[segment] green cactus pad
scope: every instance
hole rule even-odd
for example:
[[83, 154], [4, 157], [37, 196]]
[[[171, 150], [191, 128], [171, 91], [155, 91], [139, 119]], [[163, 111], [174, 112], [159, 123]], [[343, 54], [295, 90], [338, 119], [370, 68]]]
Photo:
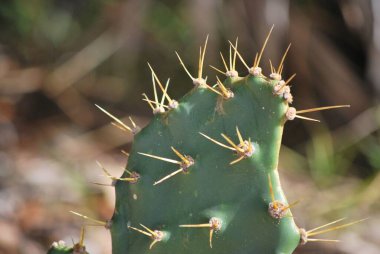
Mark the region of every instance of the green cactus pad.
[[[270, 174], [275, 199], [284, 204], [288, 204], [280, 184], [277, 167], [282, 134], [288, 103], [282, 98], [274, 94], [273, 90], [277, 82], [261, 76], [250, 76], [229, 78], [224, 82], [225, 86], [233, 92], [234, 97], [226, 99], [205, 87], [197, 86], [180, 100], [178, 107], [163, 113], [156, 114], [150, 124], [144, 128], [136, 135], [127, 165], [127, 170], [136, 172], [141, 176], [135, 184], [119, 180], [115, 185], [116, 193], [116, 206], [112, 221], [113, 254], [131, 253], [136, 254], [145, 253], [218, 254], [229, 253], [292, 253], [300, 241], [300, 235], [289, 210], [285, 211], [286, 216], [279, 219], [273, 218], [267, 210], [272, 200], [268, 178]], [[194, 159], [194, 164], [164, 181], [154, 185], [160, 179], [173, 172], [181, 169], [180, 165], [147, 156], [151, 155], [181, 161], [171, 147]], [[240, 144], [237, 127], [244, 141], [251, 141], [252, 153], [244, 157], [232, 150], [213, 142], [210, 138], [227, 146], [231, 146], [220, 134], [227, 136], [236, 144]], [[167, 238], [157, 242], [149, 249], [154, 238], [139, 232], [130, 227], [143, 229], [140, 224], [155, 230], [163, 231]], [[211, 218], [218, 218], [221, 222], [220, 230], [213, 230], [211, 249], [209, 241], [211, 227], [207, 226]], [[206, 224], [206, 227], [181, 227], [189, 224]], [[239, 163], [230, 164], [240, 158]], [[126, 173], [121, 177], [128, 177], [130, 173]]]

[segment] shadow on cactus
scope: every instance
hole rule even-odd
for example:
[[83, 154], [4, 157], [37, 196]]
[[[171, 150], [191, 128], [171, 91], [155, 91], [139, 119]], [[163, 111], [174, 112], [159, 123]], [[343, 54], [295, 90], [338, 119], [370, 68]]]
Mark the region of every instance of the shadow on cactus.
[[[92, 221], [109, 229], [112, 235], [113, 254], [132, 253], [179, 253], [183, 254], [238, 253], [292, 253], [297, 246], [312, 241], [338, 241], [336, 240], [313, 238], [320, 234], [352, 225], [356, 222], [335, 226], [341, 219], [310, 230], [299, 228], [292, 217], [291, 209], [298, 201], [288, 202], [281, 186], [277, 168], [283, 130], [285, 122], [297, 118], [305, 120], [319, 121], [302, 115], [309, 112], [344, 107], [349, 105], [333, 106], [301, 110], [289, 106], [293, 101], [289, 84], [295, 75], [286, 80], [282, 79], [283, 66], [289, 46], [277, 67], [271, 66], [271, 74], [267, 77], [263, 75], [260, 66], [262, 56], [273, 26], [260, 51], [256, 56], [252, 68], [244, 61], [237, 48], [238, 41], [231, 45], [228, 60], [221, 54], [224, 70], [212, 67], [227, 78], [223, 82], [218, 78], [213, 86], [203, 77], [203, 70], [207, 41], [199, 53], [199, 67], [196, 75], [191, 74], [178, 54], [179, 61], [194, 84], [193, 89], [177, 102], [168, 95], [169, 80], [163, 85], [151, 66], [154, 98], [150, 99], [145, 93], [144, 99], [152, 109], [154, 116], [149, 125], [141, 129], [131, 119], [132, 127], [127, 125], [99, 106], [101, 110], [114, 120], [113, 124], [123, 130], [132, 132], [135, 136], [125, 172], [120, 178], [111, 176], [104, 167], [105, 174], [111, 179], [116, 192], [116, 203], [113, 217], [108, 222]], [[250, 73], [244, 77], [240, 77], [234, 68], [238, 57]], [[88, 220], [87, 216], [75, 213]], [[63, 253], [76, 253], [68, 250]]]

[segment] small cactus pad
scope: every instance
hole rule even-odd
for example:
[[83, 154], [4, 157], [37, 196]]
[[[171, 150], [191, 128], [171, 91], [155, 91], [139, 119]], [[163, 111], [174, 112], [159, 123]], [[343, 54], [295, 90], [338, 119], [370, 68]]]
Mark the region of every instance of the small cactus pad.
[[84, 238], [85, 230], [84, 226], [82, 226], [80, 239], [79, 243], [74, 244], [74, 246], [72, 247], [67, 247], [65, 242], [61, 240], [52, 244], [47, 254], [89, 254], [86, 250], [86, 248], [83, 243], [84, 242]]

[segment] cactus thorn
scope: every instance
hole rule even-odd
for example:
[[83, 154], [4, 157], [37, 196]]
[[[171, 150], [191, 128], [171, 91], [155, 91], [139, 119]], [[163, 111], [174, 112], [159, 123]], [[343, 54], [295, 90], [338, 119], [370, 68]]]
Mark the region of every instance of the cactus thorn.
[[221, 70], [212, 65], [209, 65], [211, 68], [224, 75], [226, 75], [226, 73], [228, 70], [225, 72], [224, 72]]
[[129, 157], [130, 154], [124, 150], [121, 150], [121, 153], [128, 157]]
[[[230, 66], [230, 70], [233, 71], [237, 70], [236, 69], [236, 61], [237, 53], [235, 50], [233, 57], [232, 66]], [[238, 47], [238, 37], [236, 39], [235, 46], [236, 50]]]
[[142, 94], [145, 99], [142, 99], [147, 102], [148, 102], [149, 105], [154, 112], [155, 108], [152, 103], [153, 101], [149, 99], [147, 95], [144, 93], [142, 93]]
[[164, 161], [171, 163], [176, 164], [182, 165], [183, 163], [188, 164], [190, 163], [189, 159], [187, 158], [188, 156], [183, 155], [177, 151], [174, 147], [171, 147], [171, 148], [176, 155], [181, 158], [181, 161], [179, 161], [171, 159], [158, 156], [144, 153], [138, 152], [140, 154], [149, 157]]
[[270, 69], [271, 69], [271, 73], [274, 73], [275, 72], [271, 59], [269, 59]]
[[294, 120], [294, 118], [299, 118], [301, 119], [313, 121], [320, 122], [319, 120], [302, 116], [298, 115], [299, 114], [326, 110], [333, 109], [337, 108], [350, 107], [350, 105], [337, 105], [335, 106], [330, 106], [320, 107], [308, 109], [301, 110], [297, 110], [293, 107], [289, 107], [285, 115], [287, 120]]
[[[158, 84], [160, 88], [163, 93], [163, 96], [161, 100], [161, 106], [165, 106], [163, 105], [165, 97], [168, 101], [169, 105], [173, 104], [173, 101], [175, 101], [171, 99], [167, 92], [168, 86], [169, 86], [170, 78], [168, 79], [166, 83], [165, 88], [163, 86], [149, 62], [148, 61], [148, 65], [153, 75], [155, 80]], [[160, 105], [158, 104], [157, 104], [158, 106]]]
[[140, 223], [140, 226], [144, 228], [146, 230], [152, 235], [156, 234], [155, 233], [154, 231], [144, 225]]
[[236, 125], [236, 130], [238, 137], [238, 138], [240, 142], [240, 143], [244, 143], [244, 141], [240, 132], [237, 126]]
[[[230, 44], [229, 51], [229, 67], [231, 70], [232, 66], [232, 48]], [[234, 51], [234, 56], [236, 53], [236, 51]], [[237, 46], [234, 47], [237, 49]]]
[[108, 220], [109, 221], [103, 221], [95, 219], [92, 218], [87, 216], [74, 211], [69, 211], [69, 212], [82, 218], [90, 221], [93, 222], [99, 226], [103, 226], [107, 229], [110, 229], [112, 225], [112, 221]]
[[325, 110], [333, 109], [337, 108], [350, 107], [350, 105], [337, 105], [333, 106], [329, 106], [313, 108], [310, 109], [298, 110], [297, 111], [298, 114], [312, 112], [320, 111]]
[[[224, 72], [217, 68], [211, 65], [210, 66], [210, 67], [224, 75], [228, 76], [228, 74], [230, 71], [228, 67], [227, 66], [226, 62], [222, 53], [220, 52], [219, 52], [225, 69], [225, 72]], [[230, 53], [231, 51], [231, 45], [230, 47]]]
[[271, 199], [272, 203], [274, 203], [275, 199], [275, 195], [274, 195], [272, 183], [271, 178], [269, 173], [268, 175], [269, 191], [270, 191]]
[[124, 131], [128, 131], [132, 133], [132, 134], [136, 134], [140, 129], [135, 123], [130, 116], [129, 118], [133, 126], [133, 128], [130, 127], [124, 123], [119, 119], [107, 111], [103, 108], [96, 104], [94, 105], [116, 122], [112, 122], [111, 124], [120, 129]]
[[222, 224], [222, 220], [218, 218], [214, 217], [212, 217], [209, 222], [210, 224], [210, 234], [209, 238], [210, 248], [212, 248], [212, 239], [213, 233], [218, 231], [221, 230]]
[[257, 61], [254, 62], [253, 67], [259, 67], [260, 62], [264, 51], [266, 47], [267, 43], [269, 40], [269, 39], [274, 27], [274, 23], [271, 27], [269, 32], [264, 42], [259, 55], [258, 56]]
[[218, 94], [218, 95], [223, 97], [223, 94], [219, 91], [213, 87], [209, 85], [206, 84], [206, 88], [215, 93]]
[[270, 68], [271, 70], [271, 74], [269, 76], [271, 79], [279, 81], [282, 79], [281, 75], [278, 73], [277, 72], [274, 66], [273, 65], [271, 60], [269, 59]]
[[193, 77], [188, 70], [185, 65], [181, 58], [177, 52], [175, 52], [181, 64], [185, 71], [192, 80], [194, 85], [197, 87], [199, 86], [201, 87], [205, 86], [206, 80], [202, 77], [203, 73], [203, 68], [205, 55], [209, 36], [207, 35], [204, 46], [203, 51], [201, 46], [200, 48], [198, 64], [198, 77], [196, 78]]
[[138, 232], [148, 236], [150, 237], [153, 235], [150, 233], [137, 228], [130, 226], [127, 227], [131, 229], [132, 229]]
[[296, 119], [297, 118], [309, 121], [320, 122], [320, 120], [307, 117], [296, 115]]
[[162, 241], [164, 237], [164, 232], [156, 230], [152, 230], [140, 223], [140, 226], [144, 228], [146, 231], [130, 226], [127, 227], [131, 229], [132, 229], [151, 238], [153, 240], [149, 247], [149, 249], [153, 249], [151, 248], [158, 242]]
[[133, 127], [136, 128], [138, 127], [136, 124], [133, 120], [131, 116], [128, 117], [131, 122]]
[[[151, 100], [147, 98], [144, 98], [143, 101], [145, 101], [153, 105], [157, 105], [156, 102]], [[167, 109], [170, 107], [166, 105], [161, 105], [162, 107]]]
[[[222, 53], [223, 52], [219, 52], [224, 66], [226, 71], [226, 73], [229, 69], [227, 66], [225, 59]], [[231, 52], [231, 46], [229, 47], [230, 49]]]
[[154, 100], [156, 104], [156, 107], [159, 108], [160, 104], [159, 104], [157, 92], [156, 87], [156, 83], [154, 73], [152, 73], [152, 81], [154, 96]]
[[185, 155], [183, 155], [177, 151], [174, 147], [171, 147], [171, 148], [176, 155], [182, 159], [181, 164], [180, 162], [181, 167], [177, 170], [162, 178], [154, 183], [153, 185], [155, 185], [159, 184], [168, 179], [176, 175], [181, 172], [187, 173], [188, 172], [188, 168], [194, 164], [194, 161], [192, 157]]
[[184, 169], [183, 168], [179, 168], [179, 169], [173, 172], [168, 175], [167, 175], [159, 180], [153, 183], [155, 184], [153, 184], [154, 186], [159, 184], [176, 175], [181, 172], [184, 172]]
[[249, 73], [254, 76], [258, 76], [262, 74], [262, 70], [259, 66], [263, 53], [266, 47], [266, 46], [271, 34], [274, 27], [274, 25], [273, 24], [264, 42], [259, 54], [256, 53], [253, 65], [253, 67], [249, 69]]
[[138, 152], [139, 154], [156, 159], [164, 161], [171, 163], [180, 165], [181, 167], [177, 170], [164, 177], [158, 181], [157, 181], [152, 185], [156, 185], [164, 181], [181, 172], [187, 173], [188, 169], [188, 168], [194, 164], [194, 159], [191, 157], [187, 155], [183, 155], [179, 152], [173, 147], [171, 147], [172, 151], [182, 160], [180, 161], [179, 161], [154, 155]]
[[80, 238], [79, 242], [75, 244], [72, 238], [73, 246], [72, 254], [88, 254], [88, 253], [84, 244], [85, 228], [83, 225], [81, 228]]
[[[239, 157], [238, 159], [233, 161], [230, 163], [231, 165], [236, 163], [240, 161], [245, 158], [252, 156], [255, 150], [251, 141], [250, 140], [244, 140], [238, 144], [235, 144], [229, 137], [224, 134], [221, 134], [224, 139], [234, 148]], [[237, 133], [239, 136], [238, 127], [237, 129]]]
[[255, 54], [254, 63], [254, 68], [256, 65], [257, 59], [258, 57], [258, 53]]
[[106, 184], [95, 182], [89, 182], [96, 185], [103, 186], [114, 187], [114, 185], [112, 184]]
[[368, 218], [363, 219], [344, 224], [342, 225], [336, 226], [318, 231], [318, 230], [337, 223], [347, 218], [342, 218], [323, 225], [307, 231], [305, 229], [301, 228], [299, 230], [301, 237], [300, 244], [303, 245], [307, 243], [308, 242], [339, 242], [339, 240], [323, 239], [310, 238], [308, 237], [318, 235], [348, 227], [353, 225], [364, 221], [368, 219]]
[[231, 147], [228, 146], [214, 139], [213, 139], [210, 137], [200, 132], [198, 133], [200, 134], [204, 137], [218, 145], [225, 148], [235, 151], [235, 148]]
[[218, 77], [216, 77], [217, 79], [217, 84], [221, 92], [221, 96], [225, 99], [229, 99], [234, 97], [234, 93], [230, 90], [225, 87], [223, 83], [222, 83]]
[[[156, 81], [155, 74], [153, 70], [154, 69], [150, 69], [152, 70], [152, 82], [154, 94], [154, 101], [155, 107], [153, 107], [153, 114], [165, 113], [165, 110], [160, 102], [159, 103], [157, 92], [156, 85]], [[151, 103], [147, 102], [152, 106], [153, 106], [153, 103]], [[149, 100], [146, 95], [145, 96], [147, 100]], [[148, 62], [149, 67], [151, 68], [151, 67]]]
[[205, 44], [202, 52], [202, 47], [200, 47], [199, 63], [198, 70], [198, 79], [201, 80], [203, 75], [203, 70], [205, 55], [208, 41], [209, 35], [206, 36]]
[[97, 165], [101, 168], [106, 176], [107, 177], [113, 180], [116, 180], [116, 177], [112, 176], [102, 164], [98, 161], [96, 161]]
[[[164, 106], [164, 102], [165, 98], [167, 95], [167, 91], [170, 81], [170, 79], [168, 79], [166, 83], [165, 88], [163, 92], [163, 95], [161, 101], [161, 105]], [[167, 101], [170, 102], [170, 100]]]
[[250, 68], [249, 67], [241, 55], [237, 49], [232, 43], [230, 40], [229, 42], [231, 46], [234, 50], [243, 64], [247, 69], [249, 72]]
[[238, 43], [238, 38], [236, 38], [234, 49], [237, 49], [233, 51], [235, 52], [234, 53], [232, 57], [232, 45], [229, 46], [229, 68], [227, 68], [227, 66], [225, 63], [225, 61], [222, 55], [222, 59], [227, 71], [226, 71], [225, 75], [228, 77], [237, 77], [238, 75], [237, 71], [236, 70], [236, 62]]
[[236, 127], [237, 134], [239, 138], [239, 144], [235, 144], [229, 137], [222, 133], [221, 132], [221, 136], [232, 146], [228, 146], [204, 134], [200, 132], [198, 133], [200, 134], [204, 137], [218, 145], [225, 148], [235, 151], [239, 156], [239, 158], [230, 162], [230, 166], [240, 161], [245, 158], [252, 156], [255, 151], [255, 149], [250, 139], [248, 140], [243, 140], [239, 131], [238, 127]]
[[291, 208], [297, 205], [300, 201], [301, 200], [296, 200], [296, 201], [288, 205], [284, 208], [286, 210]]
[[230, 164], [231, 165], [235, 164], [239, 162], [245, 158], [244, 156], [241, 156], [235, 160], [231, 161]]
[[[164, 106], [163, 104], [164, 100], [165, 96], [166, 97], [168, 101], [168, 106], [166, 106], [170, 109], [174, 109], [178, 107], [178, 102], [175, 100], [170, 98], [170, 97], [167, 92], [168, 87], [170, 82], [170, 78], [169, 77], [166, 83], [165, 88], [163, 91], [163, 96], [161, 104]], [[160, 87], [162, 87], [161, 84]]]
[[[112, 186], [115, 186], [116, 182], [119, 181], [124, 181], [132, 183], [136, 183], [140, 177], [140, 175], [136, 172], [131, 172], [126, 169], [124, 170], [132, 177], [123, 178], [112, 176], [107, 170], [100, 162], [96, 161], [96, 162], [98, 165], [103, 171], [106, 177], [112, 180]], [[101, 185], [103, 184], [99, 184], [97, 185]], [[96, 182], [95, 184], [97, 184]]]
[[226, 135], [222, 133], [221, 135], [231, 146], [232, 148], [233, 146], [234, 150], [238, 152], [238, 151], [242, 151], [241, 150], [238, 146], [239, 145], [237, 145]]
[[217, 94], [223, 98], [225, 99], [229, 99], [234, 97], [234, 95], [232, 91], [226, 88], [223, 84], [219, 79], [217, 76], [217, 86], [219, 89], [220, 90], [214, 89], [216, 88], [210, 86], [206, 84], [206, 88]]
[[83, 225], [81, 228], [80, 240], [79, 243], [80, 246], [84, 246], [84, 240], [85, 232], [85, 228]]
[[279, 81], [281, 80], [281, 75], [277, 73], [274, 66], [273, 65], [271, 60], [269, 59], [270, 68], [271, 70], [271, 74], [269, 76], [271, 79]]
[[285, 118], [288, 120], [294, 120], [295, 118], [299, 118], [305, 120], [320, 122], [319, 120], [315, 119], [302, 116], [297, 115], [297, 110], [293, 107], [289, 107], [285, 115]]
[[332, 222], [334, 223], [329, 223], [327, 224], [314, 229], [307, 231], [307, 235], [310, 236], [318, 235], [329, 232], [344, 228], [364, 221], [368, 219], [369, 218], [364, 218], [366, 219], [363, 219], [355, 221], [341, 225], [326, 229], [318, 231], [317, 230], [325, 227], [329, 225], [334, 224], [342, 220], [342, 219]]
[[281, 76], [283, 68], [284, 64], [283, 66], [286, 57], [288, 53], [291, 46], [291, 43], [290, 43], [287, 48], [281, 60], [277, 69], [277, 72], [275, 72]]
[[195, 79], [190, 73], [186, 67], [180, 56], [177, 52], [176, 50], [175, 52], [176, 54], [180, 62], [180, 63], [184, 69], [185, 71], [191, 79], [193, 82]]
[[299, 201], [297, 201], [289, 205], [287, 205], [280, 201], [275, 199], [271, 178], [270, 174], [268, 174], [268, 180], [269, 190], [271, 197], [271, 201], [269, 204], [268, 211], [271, 216], [276, 219], [281, 219], [285, 217], [288, 210], [292, 207], [299, 203]]
[[340, 242], [340, 240], [328, 239], [319, 239], [309, 238], [308, 241], [311, 242]]
[[[230, 44], [229, 51], [229, 68], [227, 65], [224, 57], [222, 53], [220, 51], [220, 55], [224, 66], [226, 71], [224, 72], [221, 70], [211, 65], [209, 66], [218, 72], [228, 77], [238, 77], [238, 73], [235, 68], [236, 64], [236, 58], [237, 54], [235, 50], [234, 54], [232, 58], [231, 47], [231, 45]], [[237, 48], [238, 37], [236, 40], [235, 47]]]
[[182, 160], [182, 164], [185, 164], [186, 167], [192, 166], [189, 164], [191, 164], [190, 159], [187, 157], [189, 156], [183, 155], [177, 150], [173, 147], [171, 146], [172, 151]]
[[181, 165], [182, 162], [180, 161], [175, 160], [163, 157], [153, 155], [140, 152], [137, 153], [148, 157], [149, 157], [160, 160], [175, 164], [177, 164]]
[[209, 223], [199, 224], [189, 224], [179, 225], [179, 227], [186, 228], [210, 228], [209, 239], [210, 248], [212, 248], [212, 241], [213, 233], [218, 231], [221, 229], [222, 225], [222, 220], [216, 217], [212, 217], [209, 221]]

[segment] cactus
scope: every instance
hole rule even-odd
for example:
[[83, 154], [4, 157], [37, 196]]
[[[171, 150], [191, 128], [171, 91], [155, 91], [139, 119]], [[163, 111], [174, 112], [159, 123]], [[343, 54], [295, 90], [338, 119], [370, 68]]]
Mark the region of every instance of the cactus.
[[49, 250], [47, 254], [88, 254], [84, 245], [84, 241], [85, 229], [86, 228], [82, 227], [81, 232], [81, 234], [79, 243], [74, 244], [74, 246], [72, 247], [68, 247], [64, 241], [54, 242]]
[[[333, 106], [304, 110], [297, 110], [289, 105], [294, 101], [289, 84], [295, 75], [284, 81], [281, 76], [288, 47], [276, 69], [270, 62], [271, 74], [267, 78], [260, 67], [261, 59], [272, 28], [260, 52], [256, 55], [252, 68], [247, 64], [238, 51], [237, 42], [230, 45], [228, 64], [221, 53], [225, 71], [212, 67], [227, 78], [222, 82], [217, 77], [215, 85], [209, 85], [203, 75], [203, 70], [207, 41], [199, 53], [199, 68], [196, 77], [191, 74], [178, 54], [180, 63], [193, 82], [194, 88], [178, 101], [171, 98], [168, 93], [169, 79], [164, 86], [150, 65], [152, 75], [154, 98], [150, 99], [143, 93], [144, 99], [152, 109], [154, 117], [148, 126], [141, 129], [131, 120], [131, 126], [127, 125], [99, 106], [101, 110], [113, 119], [116, 126], [135, 135], [124, 174], [119, 178], [110, 175], [103, 166], [104, 173], [112, 180], [116, 195], [115, 211], [111, 219], [106, 222], [91, 220], [109, 229], [112, 235], [113, 254], [166, 253], [219, 253], [270, 253], [283, 254], [292, 253], [296, 247], [309, 241], [338, 241], [334, 240], [311, 238], [316, 235], [351, 225], [357, 222], [326, 228], [341, 221], [335, 221], [308, 231], [297, 226], [290, 210], [297, 202], [287, 200], [281, 185], [277, 168], [282, 135], [285, 123], [296, 118], [318, 121], [301, 115], [308, 112], [348, 106], [349, 105]], [[235, 66], [238, 57], [250, 73], [244, 77], [240, 77]], [[87, 253], [65, 249], [58, 253]], [[72, 212], [88, 220], [87, 216]]]

